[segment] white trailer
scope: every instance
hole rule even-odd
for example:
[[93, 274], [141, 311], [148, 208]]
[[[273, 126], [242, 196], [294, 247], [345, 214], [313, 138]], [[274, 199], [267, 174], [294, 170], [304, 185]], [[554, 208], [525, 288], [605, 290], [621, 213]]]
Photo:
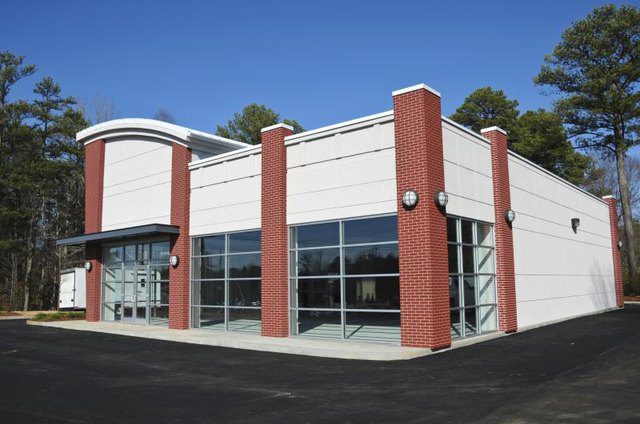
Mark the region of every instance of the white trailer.
[[60, 275], [59, 296], [59, 304], [58, 309], [77, 310], [86, 308], [86, 293], [85, 289], [86, 285], [86, 272], [84, 268], [73, 268], [71, 269], [63, 270]]

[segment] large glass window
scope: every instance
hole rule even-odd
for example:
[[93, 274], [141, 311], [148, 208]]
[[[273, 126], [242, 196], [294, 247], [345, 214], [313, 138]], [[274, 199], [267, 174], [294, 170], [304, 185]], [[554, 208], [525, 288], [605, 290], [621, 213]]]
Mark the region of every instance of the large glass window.
[[168, 325], [169, 295], [169, 265], [170, 245], [168, 241], [158, 241], [115, 245], [103, 247], [102, 295], [102, 320], [107, 321], [118, 321], [145, 324]]
[[496, 280], [494, 266], [494, 248], [493, 225], [454, 217], [447, 217], [449, 272], [451, 332], [452, 338], [467, 337], [497, 330]]
[[261, 235], [260, 231], [250, 231], [193, 238], [192, 271], [192, 327], [200, 328], [261, 333], [261, 328]]
[[373, 218], [348, 220], [292, 227], [290, 231], [290, 260], [292, 333], [296, 335], [361, 340], [370, 340], [396, 343], [400, 341], [400, 322], [397, 217], [393, 215]]

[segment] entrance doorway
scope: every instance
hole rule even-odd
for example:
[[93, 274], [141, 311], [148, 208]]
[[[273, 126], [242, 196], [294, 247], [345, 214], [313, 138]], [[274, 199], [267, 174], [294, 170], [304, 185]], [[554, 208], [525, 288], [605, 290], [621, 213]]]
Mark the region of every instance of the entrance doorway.
[[154, 241], [108, 246], [103, 249], [102, 307], [102, 321], [117, 321], [133, 324], [145, 324], [168, 325], [169, 293], [169, 241]]

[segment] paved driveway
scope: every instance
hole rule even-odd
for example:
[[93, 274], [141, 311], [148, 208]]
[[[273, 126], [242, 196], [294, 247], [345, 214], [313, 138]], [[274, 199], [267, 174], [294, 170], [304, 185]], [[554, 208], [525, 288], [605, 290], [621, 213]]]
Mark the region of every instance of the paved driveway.
[[182, 344], [109, 335], [30, 326], [21, 321], [0, 321], [0, 422], [265, 422], [436, 422], [527, 422], [640, 422], [640, 306], [633, 305], [624, 310], [574, 320], [436, 355], [403, 362], [368, 362], [305, 357]]

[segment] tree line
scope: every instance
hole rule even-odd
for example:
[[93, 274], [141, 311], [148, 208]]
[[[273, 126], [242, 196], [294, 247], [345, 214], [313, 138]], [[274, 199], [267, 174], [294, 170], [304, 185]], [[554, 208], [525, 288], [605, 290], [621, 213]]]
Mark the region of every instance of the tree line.
[[[640, 12], [636, 7], [607, 5], [593, 10], [586, 18], [575, 23], [563, 33], [560, 43], [545, 59], [534, 83], [551, 90], [556, 99], [551, 110], [540, 109], [520, 112], [518, 100], [508, 98], [504, 91], [490, 87], [482, 87], [470, 94], [451, 116], [453, 120], [474, 130], [496, 125], [508, 131], [510, 148], [531, 161], [599, 196], [613, 193], [620, 201], [620, 225], [624, 240], [623, 248], [626, 288], [639, 293], [636, 227], [640, 226], [633, 216], [640, 208], [640, 160], [629, 156], [628, 151], [640, 142]], [[0, 309], [51, 309], [57, 306], [58, 275], [62, 269], [83, 265], [85, 252], [77, 248], [55, 248], [56, 239], [82, 234], [84, 226], [84, 149], [75, 140], [75, 134], [90, 125], [115, 118], [117, 114], [114, 104], [108, 98], [98, 95], [83, 101], [63, 95], [60, 87], [50, 76], [33, 83], [33, 100], [12, 100], [11, 91], [18, 84], [27, 84], [36, 72], [36, 66], [25, 63], [25, 57], [0, 51]], [[281, 121], [281, 115], [266, 106], [253, 103], [234, 115], [226, 124], [217, 126], [217, 135], [253, 144], [260, 143], [260, 129]], [[175, 124], [176, 119], [166, 108], [160, 108], [153, 118]], [[297, 133], [305, 130], [294, 119], [284, 119]]]

